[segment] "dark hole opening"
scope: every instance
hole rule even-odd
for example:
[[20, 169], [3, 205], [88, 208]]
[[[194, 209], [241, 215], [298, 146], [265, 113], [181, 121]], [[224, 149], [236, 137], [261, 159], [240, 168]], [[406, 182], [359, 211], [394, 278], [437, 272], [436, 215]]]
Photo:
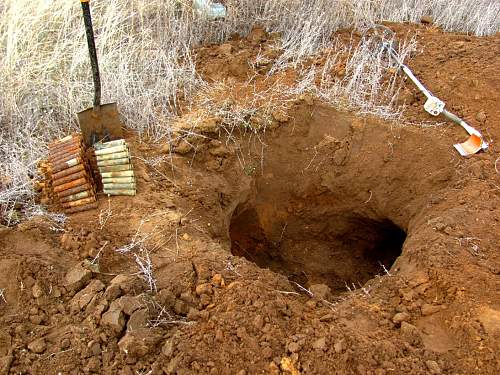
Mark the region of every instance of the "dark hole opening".
[[389, 270], [401, 252], [406, 236], [404, 231], [389, 220], [377, 220], [347, 213], [327, 215], [319, 218], [309, 217], [288, 217], [286, 223], [279, 226], [283, 230], [270, 229], [261, 224], [262, 220], [258, 210], [253, 207], [246, 207], [240, 212], [236, 210], [230, 224], [231, 251], [233, 255], [245, 257], [259, 266], [284, 275], [290, 279], [304, 286], [315, 284], [327, 284], [335, 294], [346, 291], [348, 285], [351, 289], [354, 285], [358, 288], [377, 275], [385, 274], [384, 268]]

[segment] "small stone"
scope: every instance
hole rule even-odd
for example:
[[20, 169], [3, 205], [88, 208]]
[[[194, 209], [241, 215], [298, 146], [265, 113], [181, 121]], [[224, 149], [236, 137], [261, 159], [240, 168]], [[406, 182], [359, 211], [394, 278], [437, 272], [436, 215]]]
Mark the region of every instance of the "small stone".
[[196, 309], [192, 307], [190, 307], [187, 316], [186, 316], [189, 321], [194, 321], [198, 319], [199, 317], [199, 311]]
[[429, 360], [425, 362], [428, 369], [431, 374], [441, 374], [441, 370], [439, 366], [436, 361], [430, 360]]
[[203, 283], [205, 284], [201, 284], [196, 287], [196, 294], [200, 296], [206, 294], [211, 294], [212, 292], [212, 285], [209, 283]]
[[123, 329], [125, 325], [125, 318], [123, 312], [119, 310], [112, 310], [105, 313], [104, 313], [101, 320], [101, 324], [109, 327], [116, 333], [120, 333]]
[[93, 340], [88, 343], [88, 348], [89, 348], [92, 355], [96, 356], [102, 353], [101, 347], [98, 341]]
[[410, 315], [409, 314], [404, 312], [400, 312], [400, 313], [395, 314], [392, 319], [392, 320], [395, 324], [399, 324], [402, 322], [407, 321], [410, 319]]
[[344, 351], [345, 349], [344, 342], [343, 338], [342, 340], [339, 340], [334, 343], [334, 349], [336, 353], [340, 353]]
[[166, 357], [170, 357], [173, 355], [174, 349], [173, 341], [174, 340], [170, 339], [166, 341], [162, 348], [162, 352]]
[[33, 286], [32, 289], [32, 293], [34, 298], [38, 298], [44, 295], [43, 289], [41, 287], [37, 281]]
[[402, 322], [401, 325], [401, 329], [400, 327], [401, 334], [410, 344], [415, 345], [419, 345], [422, 341], [421, 335], [419, 330], [418, 329], [418, 328], [411, 324], [406, 322]]
[[263, 328], [264, 324], [264, 320], [262, 316], [261, 315], [257, 315], [254, 319], [253, 321], [253, 325], [258, 329], [261, 330]]
[[189, 241], [191, 238], [188, 233], [184, 233], [182, 236], [182, 239], [186, 241]]
[[481, 111], [477, 113], [475, 117], [478, 122], [483, 123], [486, 121], [487, 117], [486, 113], [482, 110]]
[[146, 309], [139, 309], [132, 313], [127, 323], [127, 331], [131, 332], [132, 331], [140, 329], [145, 328], [148, 326], [149, 317], [148, 310]]
[[300, 346], [299, 344], [295, 342], [291, 342], [288, 346], [288, 351], [292, 353], [296, 353], [300, 351]]
[[174, 151], [179, 154], [182, 155], [188, 154], [192, 149], [192, 147], [186, 140], [182, 139], [181, 139], [178, 144], [175, 148]]
[[312, 347], [317, 350], [324, 350], [326, 346], [326, 338], [324, 337], [322, 337], [313, 342]]
[[222, 342], [224, 338], [224, 335], [222, 330], [221, 329], [217, 329], [215, 333], [215, 339], [220, 342]]
[[224, 286], [224, 280], [221, 274], [215, 274], [212, 278], [212, 283], [217, 286]]
[[110, 302], [116, 299], [120, 296], [122, 292], [120, 286], [117, 284], [112, 284], [108, 287], [107, 287], [105, 291], [103, 296], [106, 301]]
[[432, 24], [434, 22], [432, 17], [430, 16], [423, 16], [421, 19], [421, 23], [424, 24]]
[[424, 304], [421, 308], [422, 314], [424, 316], [432, 315], [433, 314], [441, 310], [440, 306], [436, 306], [428, 304]]
[[46, 343], [44, 338], [40, 338], [28, 344], [28, 349], [34, 353], [39, 354], [43, 353], [45, 351], [46, 347]]
[[35, 325], [40, 325], [43, 321], [43, 317], [41, 315], [35, 314], [37, 315], [31, 315], [29, 318], [30, 322]]
[[321, 300], [327, 299], [330, 295], [331, 291], [329, 286], [325, 284], [315, 284], [311, 286], [309, 290], [313, 294], [313, 298]]
[[119, 340], [118, 346], [124, 353], [131, 357], [139, 358], [144, 356], [149, 353], [150, 349], [151, 349], [144, 341], [137, 338], [135, 336], [133, 333], [128, 333]]
[[71, 344], [70, 340], [67, 338], [63, 338], [61, 341], [60, 346], [61, 350], [64, 350], [69, 348]]
[[269, 359], [272, 358], [273, 354], [273, 351], [271, 347], [267, 346], [262, 350], [262, 354], [265, 359]]
[[79, 264], [73, 268], [66, 274], [65, 279], [64, 286], [70, 289], [75, 291], [79, 290], [85, 286], [90, 280], [92, 276], [92, 272], [85, 268], [80, 264]]

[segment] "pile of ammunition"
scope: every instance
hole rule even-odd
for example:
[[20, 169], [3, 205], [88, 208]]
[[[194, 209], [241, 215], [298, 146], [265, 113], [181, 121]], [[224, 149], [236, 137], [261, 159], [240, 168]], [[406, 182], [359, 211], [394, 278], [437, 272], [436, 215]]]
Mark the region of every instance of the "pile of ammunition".
[[79, 212], [97, 208], [95, 187], [90, 169], [86, 161], [85, 150], [81, 135], [74, 134], [56, 141], [49, 145], [49, 159], [53, 192], [55, 193], [59, 202], [67, 214]]
[[128, 146], [125, 141], [121, 139], [103, 143], [96, 143], [94, 146], [98, 169], [102, 179], [103, 193], [110, 195], [121, 195], [136, 196], [136, 182], [134, 173], [130, 158], [130, 154]]

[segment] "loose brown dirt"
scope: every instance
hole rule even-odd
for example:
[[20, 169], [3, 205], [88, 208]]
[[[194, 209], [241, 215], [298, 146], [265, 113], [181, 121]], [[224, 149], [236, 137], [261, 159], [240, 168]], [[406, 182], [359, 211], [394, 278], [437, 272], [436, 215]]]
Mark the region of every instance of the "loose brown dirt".
[[[497, 374], [499, 367], [500, 319], [498, 242], [500, 214], [500, 164], [496, 140], [500, 138], [498, 92], [500, 85], [499, 36], [480, 38], [442, 32], [430, 26], [390, 25], [401, 35], [416, 33], [421, 51], [411, 60], [410, 67], [450, 108], [479, 128], [492, 143], [489, 152], [462, 159], [451, 145], [466, 138], [463, 130], [449, 123], [438, 125], [422, 111], [422, 98], [409, 84], [400, 97], [410, 106], [405, 118], [415, 122], [428, 121], [434, 126], [405, 125], [339, 112], [306, 95], [279, 107], [279, 111], [252, 117], [249, 121], [261, 126], [259, 131], [231, 127], [225, 120], [200, 115], [204, 108], [191, 108], [175, 125], [178, 136], [172, 146], [143, 143], [132, 133], [127, 134], [138, 177], [137, 197], [100, 197], [98, 210], [73, 215], [64, 227], [42, 216], [0, 231], [0, 373], [46, 374], [50, 373], [171, 374]], [[256, 29], [248, 39], [233, 39], [223, 46], [204, 46], [197, 51], [199, 70], [220, 89], [213, 92], [214, 103], [229, 99], [240, 105], [280, 82], [294, 82], [295, 71], [280, 72], [279, 78], [265, 79], [266, 67], [247, 64], [261, 52], [272, 58], [271, 37]], [[156, 284], [148, 284], [136, 265], [150, 259]], [[258, 96], [263, 103], [277, 101], [277, 97]], [[253, 75], [255, 85], [244, 84]], [[198, 137], [185, 129], [196, 130]]]

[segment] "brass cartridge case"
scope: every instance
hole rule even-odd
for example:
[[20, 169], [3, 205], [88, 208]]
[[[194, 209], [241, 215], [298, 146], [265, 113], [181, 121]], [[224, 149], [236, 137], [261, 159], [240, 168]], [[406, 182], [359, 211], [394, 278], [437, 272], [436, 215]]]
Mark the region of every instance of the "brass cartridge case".
[[135, 196], [136, 195], [136, 191], [135, 189], [131, 190], [108, 190], [104, 189], [104, 194], [113, 195], [131, 196]]
[[58, 172], [52, 175], [52, 179], [55, 180], [59, 179], [63, 177], [67, 176], [80, 171], [84, 170], [84, 165], [82, 164], [80, 164], [73, 167], [71, 167], [60, 172]]
[[132, 182], [133, 183], [107, 183], [105, 186], [104, 184], [104, 189], [109, 190], [136, 190], [136, 183]]
[[127, 171], [109, 172], [101, 172], [101, 175], [103, 179], [106, 178], [125, 177], [132, 177], [134, 176], [134, 172], [133, 170], [129, 170]]
[[76, 213], [86, 211], [92, 209], [94, 209], [98, 207], [98, 203], [96, 202], [92, 202], [94, 203], [91, 203], [79, 206], [66, 209], [65, 208], [65, 213], [68, 214]]
[[55, 159], [53, 160], [60, 158], [65, 155], [77, 152], [81, 149], [81, 145], [79, 144], [74, 144], [76, 145], [71, 145], [55, 152], [50, 151], [49, 154], [49, 159]]
[[69, 195], [65, 197], [60, 199], [60, 202], [63, 203], [69, 202], [76, 201], [81, 199], [90, 197], [93, 193], [91, 190], [87, 190], [75, 194]]
[[83, 191], [89, 190], [93, 191], [92, 187], [90, 183], [87, 183], [82, 185], [69, 189], [59, 192], [57, 192], [58, 197], [61, 199], [65, 197], [79, 193]]
[[126, 164], [130, 164], [130, 158], [124, 158], [122, 159], [117, 159], [98, 161], [97, 164], [100, 167], [104, 166], [119, 165]]
[[68, 202], [62, 204], [63, 208], [69, 208], [78, 206], [95, 202], [96, 200], [96, 199], [93, 195], [92, 197], [84, 198], [79, 200]]
[[110, 153], [112, 154], [96, 155], [96, 157], [97, 161], [109, 160], [113, 159], [128, 158], [130, 155], [128, 151], [123, 151], [125, 152]]
[[79, 186], [84, 184], [88, 182], [87, 181], [85, 178], [79, 178], [79, 179], [60, 185], [53, 188], [54, 192], [59, 192]]
[[132, 170], [132, 165], [130, 164], [125, 164], [121, 165], [109, 166], [98, 167], [98, 169], [100, 173], [113, 172], [123, 171]]
[[135, 182], [135, 178], [133, 177], [117, 177], [113, 178], [104, 178], [103, 177], [102, 182], [105, 187], [108, 183], [131, 183]]
[[124, 145], [119, 145], [117, 146], [100, 149], [95, 151], [95, 153], [96, 157], [100, 155], [116, 153], [121, 152], [128, 152], [128, 148], [126, 144], [122, 144]]
[[124, 139], [118, 139], [120, 140], [116, 140], [103, 143], [98, 143], [94, 144], [94, 146], [95, 150], [99, 150], [101, 149], [113, 147], [126, 144]]

